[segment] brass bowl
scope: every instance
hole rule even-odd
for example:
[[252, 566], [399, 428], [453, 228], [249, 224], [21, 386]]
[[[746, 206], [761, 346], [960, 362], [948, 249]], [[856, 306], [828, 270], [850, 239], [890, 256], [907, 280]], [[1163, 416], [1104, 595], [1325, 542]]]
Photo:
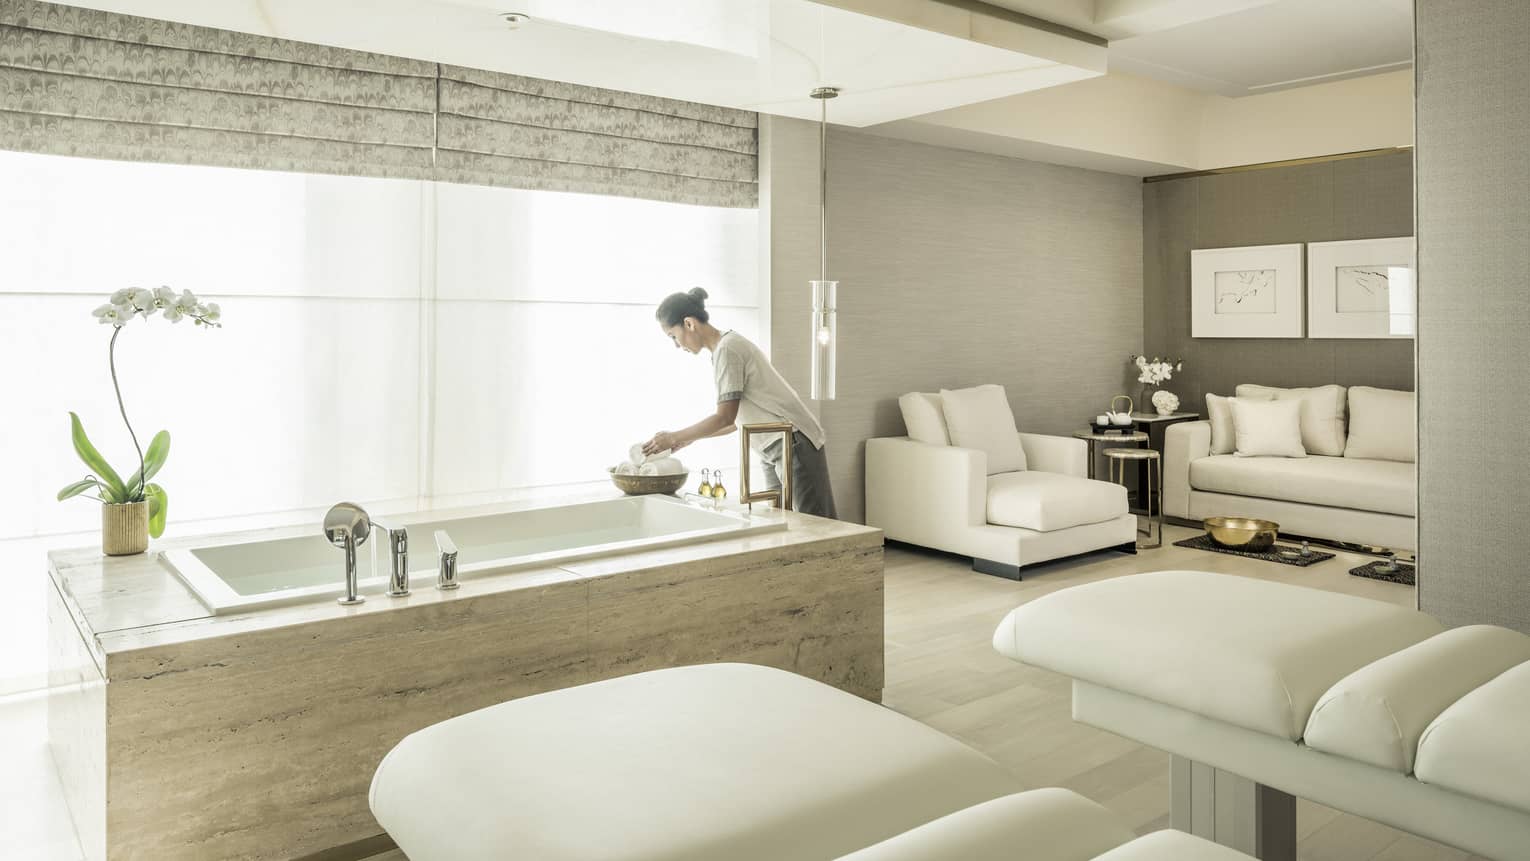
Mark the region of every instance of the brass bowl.
[[687, 483], [689, 472], [665, 475], [629, 475], [619, 474], [612, 468], [609, 472], [614, 485], [626, 495], [674, 494]]
[[1280, 524], [1268, 520], [1239, 517], [1212, 517], [1204, 519], [1203, 524], [1206, 531], [1217, 544], [1225, 547], [1252, 552], [1266, 552], [1275, 544]]

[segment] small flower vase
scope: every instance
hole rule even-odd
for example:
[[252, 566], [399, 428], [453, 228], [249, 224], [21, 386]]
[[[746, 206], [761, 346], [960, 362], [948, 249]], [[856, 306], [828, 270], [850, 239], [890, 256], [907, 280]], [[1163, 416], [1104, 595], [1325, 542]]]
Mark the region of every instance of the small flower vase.
[[102, 508], [102, 552], [108, 556], [123, 556], [140, 554], [146, 551], [149, 538], [148, 533], [149, 505], [147, 501], [117, 504], [103, 503]]

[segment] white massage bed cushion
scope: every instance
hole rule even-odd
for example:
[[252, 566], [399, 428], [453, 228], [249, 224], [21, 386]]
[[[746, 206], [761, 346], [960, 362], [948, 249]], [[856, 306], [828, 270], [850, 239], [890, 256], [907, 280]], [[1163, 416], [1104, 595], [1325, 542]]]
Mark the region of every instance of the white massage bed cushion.
[[[1014, 794], [961, 810], [843, 857], [840, 861], [1011, 861], [1092, 861], [1101, 853], [1132, 840], [1134, 836], [1113, 813], [1098, 804], [1066, 789], [1048, 788]], [[1234, 853], [1234, 857], [1246, 861], [1246, 857]]]
[[383, 759], [373, 779], [370, 799], [372, 814], [412, 861], [498, 861], [521, 858], [551, 861], [613, 857], [670, 861], [829, 859], [857, 850], [951, 813], [1017, 791], [1017, 781], [998, 764], [938, 731], [830, 686], [785, 671], [744, 664], [711, 664], [642, 673], [518, 699], [453, 718], [409, 735]]
[[1421, 781], [1521, 811], [1530, 812], [1530, 734], [1530, 663], [1521, 663], [1466, 695], [1441, 713], [1425, 731], [1419, 745], [1415, 771]]
[[1530, 636], [1503, 628], [1481, 625], [1452, 629], [1356, 670], [1323, 695], [1309, 720], [1303, 740], [1311, 748], [1406, 774], [1413, 773], [1417, 748], [1427, 727], [1454, 703], [1512, 667], [1530, 660]]
[[1043, 596], [1010, 612], [994, 634], [993, 646], [1007, 657], [1079, 679], [1292, 741], [1298, 741], [1319, 698], [1334, 684], [1358, 668], [1441, 632], [1443, 625], [1422, 613], [1372, 600], [1250, 578], [1196, 571], [1168, 571], [1135, 575], [1082, 585]]
[[1142, 837], [1132, 842], [1098, 856], [1097, 861], [1250, 861], [1249, 856], [1237, 851], [1179, 831], [1163, 830]]

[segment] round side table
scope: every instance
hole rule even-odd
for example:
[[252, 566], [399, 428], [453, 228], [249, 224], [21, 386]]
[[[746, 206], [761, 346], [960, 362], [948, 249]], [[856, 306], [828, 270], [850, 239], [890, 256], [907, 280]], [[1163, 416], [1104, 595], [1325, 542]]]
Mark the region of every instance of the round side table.
[[1105, 451], [1108, 461], [1110, 480], [1125, 486], [1128, 463], [1148, 461], [1146, 492], [1143, 497], [1146, 507], [1146, 528], [1138, 527], [1138, 533], [1150, 538], [1154, 536], [1154, 519], [1156, 510], [1156, 538], [1150, 543], [1138, 542], [1138, 549], [1151, 549], [1161, 547], [1163, 542], [1162, 475], [1162, 462], [1160, 453], [1153, 449], [1112, 448]]
[[1092, 430], [1073, 432], [1074, 438], [1086, 441], [1087, 447], [1087, 459], [1086, 474], [1089, 479], [1096, 479], [1096, 462], [1099, 448], [1105, 443], [1117, 443], [1141, 445], [1146, 444], [1149, 440], [1149, 434], [1141, 431], [1132, 431], [1121, 433], [1098, 433]]

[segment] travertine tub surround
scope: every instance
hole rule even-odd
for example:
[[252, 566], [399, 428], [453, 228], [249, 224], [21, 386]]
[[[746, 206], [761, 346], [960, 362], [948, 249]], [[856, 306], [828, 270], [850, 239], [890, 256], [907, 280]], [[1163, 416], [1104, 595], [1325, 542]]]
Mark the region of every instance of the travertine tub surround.
[[[883, 680], [882, 538], [879, 530], [785, 512], [786, 531], [466, 580], [454, 594], [423, 588], [400, 600], [377, 595], [355, 608], [327, 602], [215, 617], [153, 555], [105, 560], [94, 549], [52, 553], [50, 573], [57, 588], [50, 630], [58, 672], [83, 680], [80, 693], [49, 715], [56, 755], [64, 774], [81, 776], [70, 798], [90, 858], [294, 858], [371, 838], [381, 832], [366, 807], [366, 790], [377, 762], [403, 735], [440, 720], [515, 697], [658, 667], [717, 661], [743, 661], [781, 667], [879, 701]], [[243, 541], [304, 533], [298, 529], [237, 536]], [[486, 514], [519, 506], [491, 506], [463, 511]]]

